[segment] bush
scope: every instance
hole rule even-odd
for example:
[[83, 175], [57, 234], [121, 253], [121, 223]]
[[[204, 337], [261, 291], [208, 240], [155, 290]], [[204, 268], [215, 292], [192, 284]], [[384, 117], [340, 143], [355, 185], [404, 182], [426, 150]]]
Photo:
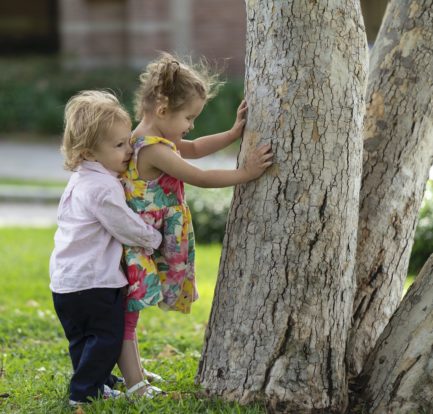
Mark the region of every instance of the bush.
[[186, 186], [186, 197], [191, 211], [196, 241], [199, 243], [206, 243], [221, 242], [224, 236], [226, 220], [232, 197], [233, 192], [233, 188], [211, 189], [204, 189], [191, 186]]
[[[7, 59], [0, 59], [0, 106], [2, 110], [0, 114], [0, 132], [26, 132], [44, 134], [61, 134], [63, 125], [63, 115], [64, 105], [71, 96], [82, 89], [111, 89], [126, 107], [132, 116], [134, 92], [138, 85], [138, 71], [126, 68], [90, 70], [65, 70], [55, 58], [41, 58]], [[195, 129], [191, 134], [191, 138], [229, 129], [235, 119], [236, 109], [242, 98], [243, 92], [243, 86], [242, 81], [232, 80], [224, 85], [219, 94], [214, 100], [210, 101], [197, 121]]]
[[419, 219], [415, 234], [414, 244], [412, 249], [409, 267], [409, 274], [417, 274], [421, 269], [428, 258], [433, 252], [433, 181], [429, 180], [426, 185], [426, 189], [419, 213]]

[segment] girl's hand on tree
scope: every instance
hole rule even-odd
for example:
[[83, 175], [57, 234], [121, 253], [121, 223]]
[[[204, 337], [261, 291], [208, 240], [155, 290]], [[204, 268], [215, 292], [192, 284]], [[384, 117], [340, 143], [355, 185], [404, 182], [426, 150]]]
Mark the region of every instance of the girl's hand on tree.
[[248, 109], [247, 102], [243, 99], [237, 110], [237, 114], [236, 119], [233, 126], [232, 127], [229, 132], [231, 137], [233, 141], [239, 138], [242, 134], [242, 132], [246, 122], [246, 114]]
[[268, 167], [272, 165], [272, 161], [271, 159], [273, 155], [270, 144], [266, 144], [255, 148], [252, 152], [247, 155], [245, 163], [244, 168], [250, 180], [256, 179], [261, 176]]

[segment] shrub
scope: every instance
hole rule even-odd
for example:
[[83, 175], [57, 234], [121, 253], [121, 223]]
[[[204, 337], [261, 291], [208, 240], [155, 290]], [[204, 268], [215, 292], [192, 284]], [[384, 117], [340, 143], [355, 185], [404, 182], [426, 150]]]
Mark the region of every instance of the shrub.
[[205, 243], [220, 242], [223, 240], [227, 216], [231, 201], [233, 192], [233, 188], [211, 189], [203, 189], [191, 186], [186, 186], [186, 195], [192, 216], [196, 241], [199, 243]]
[[[25, 132], [45, 134], [61, 134], [63, 125], [63, 115], [64, 105], [71, 96], [82, 89], [111, 89], [125, 105], [133, 116], [133, 97], [138, 84], [139, 71], [126, 68], [89, 70], [69, 70], [62, 68], [59, 62], [53, 58], [39, 58], [11, 59], [2, 58], [0, 62], [0, 88], [2, 92], [0, 96], [0, 124], [1, 132]], [[191, 138], [229, 129], [234, 121], [237, 107], [243, 95], [243, 85], [241, 81], [232, 80], [224, 85], [218, 96], [207, 105], [196, 123], [195, 130], [191, 134]]]
[[429, 180], [426, 185], [426, 189], [419, 213], [419, 219], [415, 234], [415, 237], [409, 265], [409, 274], [417, 274], [421, 269], [428, 258], [433, 252], [433, 181]]

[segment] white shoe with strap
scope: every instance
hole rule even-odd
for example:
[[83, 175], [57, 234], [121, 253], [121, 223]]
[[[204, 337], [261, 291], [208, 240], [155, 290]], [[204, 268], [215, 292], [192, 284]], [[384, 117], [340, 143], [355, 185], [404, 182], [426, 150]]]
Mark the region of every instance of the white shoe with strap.
[[134, 395], [137, 391], [143, 388], [145, 388], [143, 394], [136, 396], [152, 399], [156, 396], [160, 395], [163, 396], [167, 394], [164, 391], [157, 387], [151, 385], [147, 380], [143, 380], [128, 389], [125, 393], [126, 397], [130, 397]]
[[161, 383], [165, 382], [165, 380], [159, 375], [150, 371], [148, 371], [144, 368], [142, 368], [142, 371], [145, 378], [150, 382]]

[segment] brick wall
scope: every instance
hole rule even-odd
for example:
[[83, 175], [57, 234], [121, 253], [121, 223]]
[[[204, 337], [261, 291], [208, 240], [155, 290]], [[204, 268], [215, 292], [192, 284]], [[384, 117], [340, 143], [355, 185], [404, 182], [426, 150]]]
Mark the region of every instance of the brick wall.
[[244, 0], [194, 0], [193, 5], [192, 32], [192, 49], [196, 55], [203, 55], [211, 59], [215, 59], [221, 64], [226, 66], [228, 72], [232, 74], [243, 75], [244, 69], [246, 20], [245, 4]]
[[160, 0], [156, 1], [148, 0], [129, 0], [127, 3], [127, 12], [126, 21], [128, 36], [128, 65], [134, 67], [142, 68], [155, 54], [155, 50], [167, 50], [171, 48], [171, 37], [169, 20], [168, 20], [170, 8], [170, 0]]
[[60, 0], [60, 23], [61, 51], [64, 61], [68, 66], [89, 67], [108, 65], [121, 65], [125, 58], [127, 39], [125, 28], [125, 1], [118, 1]]
[[65, 64], [71, 67], [89, 67], [123, 65], [141, 68], [157, 55], [158, 49], [195, 57], [204, 56], [210, 60], [214, 60], [231, 75], [243, 76], [243, 70], [245, 47], [245, 9], [244, 0], [60, 0], [60, 29], [61, 51]]

